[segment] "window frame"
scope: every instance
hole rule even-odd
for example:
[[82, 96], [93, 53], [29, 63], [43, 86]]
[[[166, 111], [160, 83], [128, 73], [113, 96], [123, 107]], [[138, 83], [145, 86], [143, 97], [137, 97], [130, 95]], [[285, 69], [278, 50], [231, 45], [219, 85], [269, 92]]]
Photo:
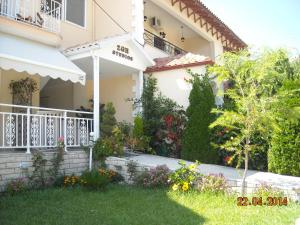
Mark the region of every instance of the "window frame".
[[84, 26], [78, 24], [68, 20], [67, 17], [67, 0], [63, 0], [64, 12], [63, 11], [64, 16], [63, 17], [65, 22], [73, 25], [77, 27], [82, 29], [86, 29], [87, 27], [87, 0], [83, 0], [84, 2]]

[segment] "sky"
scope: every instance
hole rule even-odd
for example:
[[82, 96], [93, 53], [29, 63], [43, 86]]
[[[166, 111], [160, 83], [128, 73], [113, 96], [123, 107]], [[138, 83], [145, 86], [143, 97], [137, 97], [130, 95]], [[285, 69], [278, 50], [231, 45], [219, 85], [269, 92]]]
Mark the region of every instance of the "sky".
[[292, 54], [300, 55], [300, 0], [201, 0], [206, 6], [228, 26], [245, 42], [250, 46], [255, 48], [266, 47], [276, 48], [283, 47], [288, 49], [294, 53]]

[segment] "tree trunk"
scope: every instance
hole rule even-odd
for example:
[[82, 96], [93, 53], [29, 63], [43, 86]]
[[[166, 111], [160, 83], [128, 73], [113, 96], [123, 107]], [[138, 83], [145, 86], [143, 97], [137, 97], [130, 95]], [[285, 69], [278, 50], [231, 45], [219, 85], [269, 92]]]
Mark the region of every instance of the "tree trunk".
[[242, 179], [241, 189], [241, 193], [244, 198], [245, 192], [246, 187], [245, 186], [246, 182], [245, 182], [248, 169], [248, 148], [246, 145], [245, 148], [246, 146], [245, 151], [245, 167]]

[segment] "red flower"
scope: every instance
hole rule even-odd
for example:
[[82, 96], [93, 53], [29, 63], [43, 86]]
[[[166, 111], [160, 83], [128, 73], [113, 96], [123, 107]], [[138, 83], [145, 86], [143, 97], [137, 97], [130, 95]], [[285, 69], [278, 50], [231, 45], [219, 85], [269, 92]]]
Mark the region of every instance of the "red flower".
[[169, 129], [172, 125], [174, 118], [172, 115], [166, 115], [164, 118], [164, 120], [166, 124], [166, 125]]
[[233, 158], [230, 156], [226, 156], [224, 159], [224, 160], [228, 165], [229, 163], [229, 161]]
[[175, 140], [176, 138], [176, 134], [175, 134], [171, 132], [167, 134], [167, 137], [172, 140]]

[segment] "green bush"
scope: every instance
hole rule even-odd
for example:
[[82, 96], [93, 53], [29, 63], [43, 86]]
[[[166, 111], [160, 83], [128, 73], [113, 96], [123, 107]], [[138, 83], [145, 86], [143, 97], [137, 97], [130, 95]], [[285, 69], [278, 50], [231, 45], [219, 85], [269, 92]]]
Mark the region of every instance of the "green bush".
[[278, 125], [279, 129], [276, 129], [273, 133], [271, 141], [271, 147], [268, 153], [268, 167], [269, 171], [281, 174], [291, 175], [296, 176], [300, 176], [300, 108], [300, 78], [293, 79], [285, 81], [283, 85], [279, 91], [278, 104], [274, 106], [277, 117]]
[[28, 187], [26, 180], [23, 178], [20, 178], [13, 180], [8, 183], [6, 187], [6, 191], [11, 195], [25, 191]]
[[113, 131], [112, 132], [112, 136], [108, 137], [99, 138], [96, 142], [93, 149], [93, 158], [96, 160], [102, 160], [106, 157], [111, 156], [120, 156], [124, 154], [124, 145], [122, 136], [121, 132], [119, 128], [115, 127]]
[[100, 123], [101, 136], [104, 137], [108, 137], [112, 135], [113, 130], [115, 127], [117, 123], [115, 116], [116, 111], [113, 105], [113, 103], [109, 102], [108, 102], [105, 107], [104, 113], [103, 116], [103, 120], [101, 124]]
[[99, 170], [93, 170], [91, 171], [84, 171], [82, 175], [81, 174], [81, 179], [84, 187], [88, 188], [89, 189], [96, 190], [103, 189], [109, 184], [110, 180], [109, 176], [106, 174], [101, 174], [97, 171]]
[[199, 167], [199, 163], [197, 162], [188, 166], [186, 164], [184, 161], [179, 161], [178, 163], [180, 166], [180, 168], [171, 173], [169, 177], [170, 183], [172, 185], [172, 189], [175, 191], [178, 190], [187, 191], [194, 187], [196, 181], [201, 177], [200, 173], [196, 171], [197, 167], [198, 165]]
[[198, 160], [202, 162], [211, 163], [217, 161], [218, 157], [214, 150], [210, 147], [210, 131], [209, 126], [212, 121], [214, 117], [211, 111], [214, 106], [215, 99], [208, 75], [201, 78], [197, 75], [193, 75], [193, 80], [192, 82], [193, 86], [189, 98], [189, 106], [186, 113], [188, 119], [186, 128], [183, 134], [182, 147], [182, 158], [188, 160], [193, 161]]
[[134, 119], [134, 124], [133, 131], [132, 135], [133, 133], [133, 137], [138, 138], [142, 137], [144, 134], [143, 128], [144, 130], [143, 120], [140, 116], [136, 116]]
[[299, 124], [286, 121], [281, 122], [281, 131], [274, 131], [271, 143], [271, 148], [268, 154], [268, 167], [269, 171], [281, 174], [296, 176], [300, 176], [300, 126]]

